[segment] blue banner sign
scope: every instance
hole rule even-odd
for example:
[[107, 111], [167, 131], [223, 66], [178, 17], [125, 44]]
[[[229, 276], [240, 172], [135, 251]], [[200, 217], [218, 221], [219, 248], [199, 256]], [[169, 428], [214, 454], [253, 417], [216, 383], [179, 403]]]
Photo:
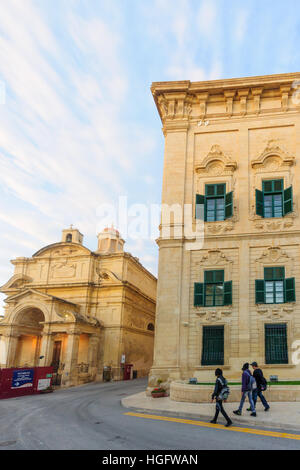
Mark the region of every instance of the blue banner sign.
[[12, 384], [11, 388], [13, 389], [20, 388], [32, 387], [33, 385], [34, 369], [27, 369], [23, 370], [17, 370], [13, 372]]

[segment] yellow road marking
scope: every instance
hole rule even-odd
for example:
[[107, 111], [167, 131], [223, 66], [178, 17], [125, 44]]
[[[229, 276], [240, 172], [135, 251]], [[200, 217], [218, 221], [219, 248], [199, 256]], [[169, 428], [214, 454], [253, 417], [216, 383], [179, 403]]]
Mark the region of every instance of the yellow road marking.
[[142, 418], [156, 420], [187, 424], [204, 427], [229, 431], [234, 432], [240, 432], [271, 437], [283, 438], [287, 439], [300, 440], [300, 435], [284, 433], [274, 431], [262, 430], [258, 429], [246, 428], [231, 426], [227, 428], [222, 425], [215, 424], [199, 421], [185, 419], [146, 414], [130, 412], [125, 413], [125, 415]]

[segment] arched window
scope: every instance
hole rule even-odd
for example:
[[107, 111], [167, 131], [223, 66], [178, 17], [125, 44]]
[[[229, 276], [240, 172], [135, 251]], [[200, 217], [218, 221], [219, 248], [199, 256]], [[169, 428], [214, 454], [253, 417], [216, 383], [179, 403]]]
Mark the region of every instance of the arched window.
[[70, 234], [67, 234], [66, 238], [66, 242], [72, 242], [72, 234], [68, 233]]
[[149, 323], [147, 329], [147, 330], [152, 331], [154, 331], [154, 325], [151, 323]]

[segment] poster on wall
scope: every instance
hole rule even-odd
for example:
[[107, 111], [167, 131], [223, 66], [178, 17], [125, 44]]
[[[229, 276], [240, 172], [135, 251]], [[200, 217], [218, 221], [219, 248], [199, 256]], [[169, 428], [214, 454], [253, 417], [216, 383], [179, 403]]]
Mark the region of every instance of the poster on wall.
[[22, 388], [33, 387], [33, 385], [34, 369], [27, 369], [23, 370], [16, 370], [13, 372], [12, 383], [11, 389], [17, 389]]
[[39, 379], [38, 381], [38, 385], [37, 389], [38, 391], [48, 389], [46, 388], [50, 387], [51, 379], [49, 378], [45, 379]]

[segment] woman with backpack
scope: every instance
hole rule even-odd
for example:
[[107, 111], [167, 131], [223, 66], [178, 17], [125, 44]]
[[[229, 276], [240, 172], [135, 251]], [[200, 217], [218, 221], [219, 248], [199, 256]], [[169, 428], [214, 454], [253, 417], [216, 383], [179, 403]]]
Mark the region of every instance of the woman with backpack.
[[217, 377], [213, 394], [212, 395], [212, 403], [216, 398], [216, 410], [214, 418], [209, 422], [216, 424], [218, 416], [220, 411], [226, 420], [226, 424], [225, 427], [229, 427], [232, 423], [231, 419], [227, 415], [223, 407], [223, 401], [227, 401], [226, 400], [230, 392], [227, 384], [227, 380], [223, 376], [222, 370], [218, 368], [215, 371], [215, 376]]
[[242, 376], [242, 395], [239, 408], [238, 410], [233, 411], [233, 413], [237, 415], [241, 415], [242, 414], [242, 410], [247, 394], [248, 396], [249, 401], [250, 405], [250, 408], [252, 412], [250, 416], [255, 417], [256, 417], [256, 412], [252, 397], [252, 393], [255, 388], [257, 388], [255, 379], [252, 375], [249, 369], [249, 363], [245, 363], [242, 368], [243, 373]]

